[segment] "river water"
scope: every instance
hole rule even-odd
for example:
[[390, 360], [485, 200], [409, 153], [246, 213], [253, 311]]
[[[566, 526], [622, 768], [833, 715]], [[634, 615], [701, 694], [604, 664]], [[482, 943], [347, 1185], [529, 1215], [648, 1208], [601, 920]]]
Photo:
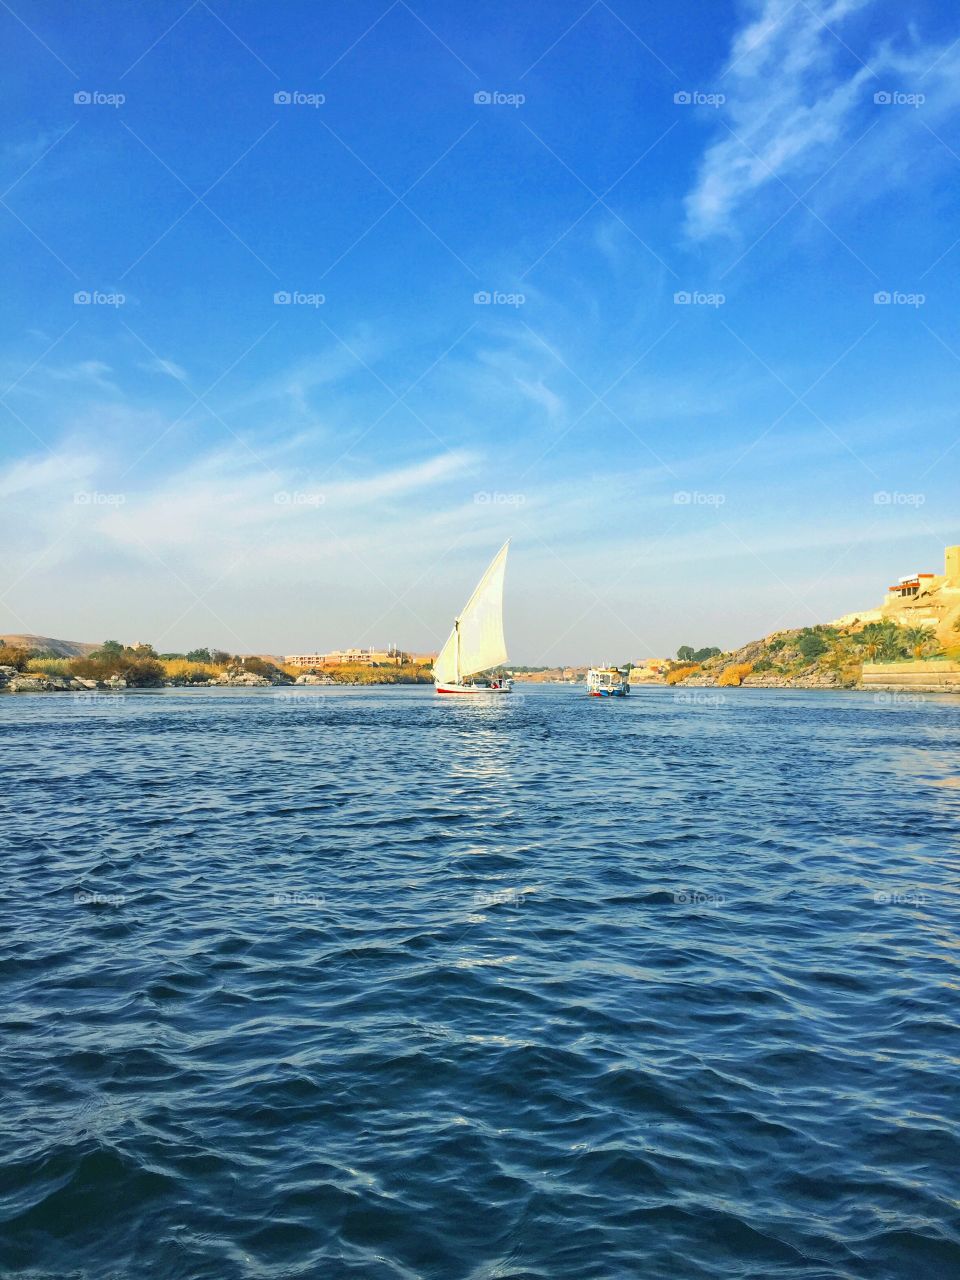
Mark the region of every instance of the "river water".
[[754, 1277], [758, 1280], [960, 1276], [960, 1037], [957, 1032], [960, 902], [960, 700], [829, 692], [644, 690], [623, 701], [590, 700], [577, 688], [521, 688], [510, 698], [441, 700], [429, 689], [182, 690], [108, 695], [12, 695], [0, 698], [0, 980], [0, 1276], [56, 1278], [467, 1280]]

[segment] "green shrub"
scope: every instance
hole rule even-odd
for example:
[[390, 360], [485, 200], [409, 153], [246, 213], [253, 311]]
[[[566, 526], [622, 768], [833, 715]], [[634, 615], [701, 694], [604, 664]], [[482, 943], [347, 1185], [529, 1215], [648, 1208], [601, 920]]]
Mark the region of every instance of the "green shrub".
[[109, 641], [88, 656], [70, 660], [68, 670], [70, 674], [105, 682], [115, 676], [123, 679], [131, 687], [159, 687], [163, 685], [164, 669], [153, 653], [152, 646], [124, 647], [115, 642]]
[[829, 646], [820, 629], [805, 628], [797, 638], [796, 645], [804, 659], [808, 662], [814, 661], [828, 651]]
[[677, 651], [677, 658], [679, 662], [700, 664], [713, 657], [720, 656], [721, 650], [717, 647], [708, 647], [695, 650], [690, 645], [681, 645]]

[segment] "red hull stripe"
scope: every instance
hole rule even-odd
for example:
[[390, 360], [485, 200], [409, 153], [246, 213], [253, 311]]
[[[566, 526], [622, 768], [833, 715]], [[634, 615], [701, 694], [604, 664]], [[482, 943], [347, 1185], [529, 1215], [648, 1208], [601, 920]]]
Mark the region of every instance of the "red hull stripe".
[[469, 696], [477, 696], [490, 693], [495, 694], [505, 693], [509, 690], [477, 689], [478, 690], [447, 688], [437, 687], [435, 691], [439, 694], [461, 694]]

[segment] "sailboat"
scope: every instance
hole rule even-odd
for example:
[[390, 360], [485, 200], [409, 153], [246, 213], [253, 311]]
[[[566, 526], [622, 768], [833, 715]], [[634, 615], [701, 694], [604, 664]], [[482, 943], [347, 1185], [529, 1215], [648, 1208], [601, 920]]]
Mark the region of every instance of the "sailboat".
[[476, 677], [502, 664], [507, 657], [502, 620], [502, 605], [504, 577], [509, 539], [493, 559], [467, 603], [454, 623], [452, 632], [435, 660], [433, 671], [437, 694], [489, 695], [510, 692], [510, 681], [492, 679], [476, 681]]

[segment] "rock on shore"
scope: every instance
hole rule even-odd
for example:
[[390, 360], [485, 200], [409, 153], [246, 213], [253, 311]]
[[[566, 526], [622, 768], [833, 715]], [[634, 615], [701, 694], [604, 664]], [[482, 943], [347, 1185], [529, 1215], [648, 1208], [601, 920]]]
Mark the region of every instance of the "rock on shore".
[[55, 676], [42, 673], [22, 672], [13, 666], [0, 665], [0, 691], [15, 692], [86, 691], [100, 689], [112, 690], [127, 688], [126, 681], [118, 677], [112, 677], [107, 681], [98, 681], [77, 676]]
[[[746, 675], [742, 681], [742, 687], [767, 688], [839, 688], [840, 683], [835, 676], [829, 673], [804, 674], [789, 676], [765, 673]], [[689, 676], [680, 683], [672, 686], [676, 689], [695, 687], [718, 687], [718, 674], [700, 674]]]

